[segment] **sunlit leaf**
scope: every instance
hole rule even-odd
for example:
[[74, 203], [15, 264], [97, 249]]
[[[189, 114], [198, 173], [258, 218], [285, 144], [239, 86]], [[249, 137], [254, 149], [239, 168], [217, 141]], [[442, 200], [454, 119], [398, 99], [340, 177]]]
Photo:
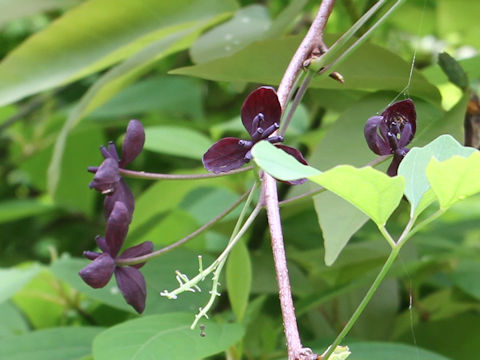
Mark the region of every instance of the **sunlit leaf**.
[[369, 167], [359, 169], [348, 165], [340, 165], [319, 175], [309, 176], [310, 180], [326, 188], [354, 205], [368, 216], [379, 226], [383, 226], [392, 213], [397, 207], [403, 195], [404, 185], [404, 181], [403, 177], [391, 177], [379, 171]]
[[440, 204], [441, 209], [445, 210], [457, 202], [480, 191], [480, 184], [478, 180], [480, 175], [480, 152], [475, 151], [468, 158], [456, 156], [441, 162], [434, 158], [430, 162], [426, 169], [426, 175], [437, 198]]
[[[406, 180], [405, 194], [411, 205], [411, 216], [418, 215], [417, 209], [425, 193], [431, 188], [425, 171], [431, 159], [434, 158], [440, 161], [446, 160], [456, 155], [460, 156], [467, 157], [477, 150], [463, 146], [459, 143], [450, 135], [442, 135], [427, 145], [421, 148], [416, 147], [411, 149], [407, 155], [400, 164], [398, 174], [403, 176]], [[424, 203], [421, 210], [424, 210], [428, 205], [428, 203]], [[431, 203], [435, 198], [430, 198]]]
[[219, 14], [231, 12], [236, 6], [232, 0], [215, 0], [201, 1], [179, 0], [174, 2], [151, 0], [142, 1], [141, 6], [129, 0], [98, 0], [87, 1], [65, 14], [44, 30], [24, 42], [0, 64], [0, 105], [7, 104], [37, 92], [68, 83], [109, 66], [135, 53], [154, 41], [191, 26], [192, 22], [205, 20]]

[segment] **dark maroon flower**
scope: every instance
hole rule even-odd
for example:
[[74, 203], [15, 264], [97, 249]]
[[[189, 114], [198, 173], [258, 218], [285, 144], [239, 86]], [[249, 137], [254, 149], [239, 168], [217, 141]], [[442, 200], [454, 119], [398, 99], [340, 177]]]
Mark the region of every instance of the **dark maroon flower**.
[[105, 237], [97, 236], [96, 242], [102, 253], [87, 251], [84, 252], [84, 256], [93, 261], [82, 269], [79, 274], [84, 281], [90, 286], [94, 288], [103, 288], [109, 281], [114, 273], [118, 287], [126, 300], [137, 312], [142, 313], [145, 307], [146, 291], [146, 286], [144, 278], [139, 270], [145, 263], [122, 267], [117, 264], [116, 260], [120, 259], [124, 260], [148, 254], [153, 251], [153, 243], [148, 241], [129, 248], [124, 251], [119, 255], [118, 254], [125, 241], [131, 217], [127, 208], [123, 202], [116, 201], [107, 222]]
[[414, 136], [416, 131], [416, 113], [414, 104], [411, 99], [407, 99], [395, 103], [386, 108], [380, 116], [373, 116], [367, 122], [364, 129], [364, 134], [369, 148], [378, 155], [386, 155], [393, 154], [393, 159], [387, 171], [387, 175], [396, 176], [398, 169], [400, 163], [409, 150], [406, 146], [410, 143]]
[[[304, 164], [308, 164], [301, 154], [297, 149], [284, 145], [275, 144], [284, 141], [283, 136], [271, 136], [274, 132], [278, 130], [282, 111], [277, 95], [274, 89], [270, 87], [260, 87], [249, 94], [242, 106], [241, 113], [241, 117], [243, 125], [251, 136], [251, 140], [244, 140], [232, 137], [223, 138], [211, 146], [203, 156], [203, 164], [206, 169], [215, 173], [227, 172], [241, 167], [252, 159], [251, 150], [254, 144], [262, 140], [267, 140], [288, 153]], [[287, 183], [295, 184], [303, 183], [306, 179], [302, 179]]]
[[114, 204], [118, 201], [123, 202], [129, 211], [130, 219], [134, 209], [134, 199], [130, 190], [125, 182], [120, 175], [119, 169], [123, 168], [132, 162], [142, 151], [145, 140], [145, 133], [142, 124], [137, 120], [131, 120], [128, 125], [124, 141], [122, 147], [122, 157], [121, 160], [113, 143], [110, 141], [107, 147], [103, 146], [99, 149], [105, 159], [98, 168], [94, 167], [89, 168], [89, 171], [95, 172], [94, 180], [88, 186], [95, 189], [106, 196], [104, 204], [106, 220], [108, 219]]

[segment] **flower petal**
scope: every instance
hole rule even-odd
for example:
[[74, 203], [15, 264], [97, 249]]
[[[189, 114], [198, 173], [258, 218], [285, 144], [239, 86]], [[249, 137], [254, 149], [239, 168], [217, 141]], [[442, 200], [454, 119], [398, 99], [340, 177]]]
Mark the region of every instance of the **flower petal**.
[[389, 123], [399, 117], [400, 117], [405, 121], [411, 124], [412, 138], [415, 134], [416, 130], [416, 112], [414, 104], [411, 99], [407, 99], [395, 103], [386, 108], [382, 114], [386, 122]]
[[379, 155], [386, 155], [391, 154], [391, 150], [390, 146], [387, 141], [378, 134], [378, 130], [387, 132], [388, 130], [385, 126], [382, 116], [372, 116], [366, 123], [364, 129], [364, 133], [366, 141], [370, 149], [375, 153]]
[[117, 267], [115, 270], [115, 275], [118, 287], [122, 293], [127, 303], [131, 305], [138, 313], [142, 313], [145, 307], [146, 293], [146, 287], [145, 280], [143, 276], [139, 270], [133, 267]]
[[109, 249], [111, 257], [116, 257], [119, 251], [123, 244], [127, 234], [130, 221], [130, 216], [126, 207], [122, 202], [117, 201], [114, 205], [114, 207], [107, 221], [106, 228], [105, 239]]
[[[120, 259], [124, 259], [133, 258], [141, 256], [152, 253], [153, 251], [154, 246], [152, 242], [148, 241], [147, 241], [137, 245], [129, 248], [124, 251], [121, 255], [116, 258]], [[136, 268], [141, 268], [145, 263], [145, 262], [134, 265], [130, 265]]]
[[[284, 151], [295, 158], [296, 160], [305, 165], [308, 165], [308, 162], [304, 159], [303, 155], [300, 151], [295, 148], [288, 146], [279, 144], [275, 144], [276, 147], [283, 150]], [[292, 185], [297, 185], [305, 183], [307, 180], [306, 178], [302, 178], [300, 179], [289, 181], [285, 181], [279, 180], [279, 181]]]
[[116, 202], [122, 202], [127, 207], [130, 219], [131, 220], [135, 206], [134, 201], [134, 197], [125, 181], [122, 179], [120, 179], [113, 194], [109, 195], [105, 197], [104, 204], [105, 217], [107, 221], [111, 213]]
[[92, 262], [82, 269], [79, 273], [80, 277], [90, 286], [94, 288], [101, 288], [105, 286], [109, 281], [114, 271], [115, 267], [115, 263], [112, 257], [107, 253], [106, 253], [99, 256]]
[[120, 167], [124, 167], [130, 163], [140, 154], [143, 149], [144, 144], [145, 140], [145, 132], [143, 126], [140, 121], [134, 119], [129, 122], [126, 132], [125, 138], [123, 142], [122, 149], [122, 158], [120, 162]]
[[111, 193], [115, 190], [116, 184], [120, 179], [119, 171], [118, 162], [111, 158], [106, 158], [102, 163], [96, 172], [93, 181], [88, 186], [95, 189], [103, 194], [107, 194]]
[[231, 137], [227, 137], [220, 140], [211, 146], [203, 156], [203, 164], [206, 170], [218, 173], [227, 172], [241, 167], [246, 163], [245, 156], [250, 149], [250, 147], [239, 144], [240, 139]]
[[[265, 86], [257, 89], [250, 93], [242, 105], [241, 114], [241, 118], [244, 126], [251, 136], [253, 136], [259, 126], [264, 130], [265, 130], [275, 123], [279, 125], [282, 111], [276, 92], [272, 87], [265, 87]], [[253, 121], [258, 114], [263, 114], [263, 120], [259, 123], [257, 127], [254, 126]]]

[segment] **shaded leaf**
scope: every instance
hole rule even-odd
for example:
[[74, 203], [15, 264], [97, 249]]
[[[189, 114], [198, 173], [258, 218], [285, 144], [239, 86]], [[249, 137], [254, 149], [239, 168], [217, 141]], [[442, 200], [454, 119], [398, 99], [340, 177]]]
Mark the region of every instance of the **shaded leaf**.
[[95, 336], [101, 332], [103, 328], [97, 327], [80, 327], [65, 327], [34, 331], [23, 335], [10, 337], [0, 340], [0, 358], [11, 360], [77, 360], [91, 354], [91, 344]]
[[169, 360], [200, 359], [223, 351], [241, 339], [244, 330], [237, 324], [217, 324], [209, 319], [201, 322], [205, 324], [205, 337], [199, 336], [198, 330], [192, 331], [190, 327], [194, 315], [187, 313], [170, 313], [166, 314], [144, 317], [139, 319], [128, 321], [108, 329], [95, 338], [93, 345], [93, 355], [96, 360], [129, 360], [133, 359], [140, 360], [152, 359], [160, 354], [168, 355]]
[[247, 308], [252, 280], [252, 267], [249, 253], [244, 241], [239, 241], [232, 250], [228, 258], [226, 269], [226, 275], [228, 295], [232, 309], [239, 323], [241, 323], [244, 317]]
[[27, 267], [23, 268], [10, 268], [0, 269], [0, 303], [8, 299], [18, 291], [34, 277], [38, 274], [41, 269], [41, 267], [37, 265]]

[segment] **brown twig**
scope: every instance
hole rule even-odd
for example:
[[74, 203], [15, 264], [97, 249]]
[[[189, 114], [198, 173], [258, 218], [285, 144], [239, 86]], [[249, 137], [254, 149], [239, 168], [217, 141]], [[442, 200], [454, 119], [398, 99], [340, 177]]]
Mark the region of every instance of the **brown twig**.
[[[289, 360], [314, 360], [319, 357], [309, 349], [303, 347], [298, 330], [288, 273], [280, 216], [277, 188], [275, 179], [264, 172], [262, 185], [265, 196], [264, 200], [267, 211], [276, 275], [279, 289], [279, 295]], [[324, 48], [323, 33], [326, 23], [334, 4], [334, 0], [323, 0], [316, 16], [310, 28], [290, 62], [278, 88], [277, 93], [282, 109], [285, 110], [289, 96], [293, 89], [296, 77], [301, 70], [304, 62], [315, 52]]]

